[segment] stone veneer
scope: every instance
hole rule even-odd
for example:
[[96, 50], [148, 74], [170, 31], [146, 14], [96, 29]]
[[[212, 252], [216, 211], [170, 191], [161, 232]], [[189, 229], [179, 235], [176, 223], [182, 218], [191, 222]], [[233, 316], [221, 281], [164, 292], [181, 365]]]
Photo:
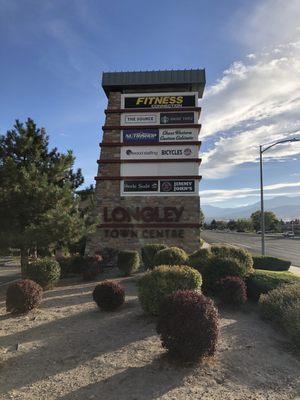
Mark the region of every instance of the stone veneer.
[[[200, 232], [200, 228], [196, 227], [174, 228], [170, 227], [162, 228], [147, 228], [147, 224], [143, 223], [143, 228], [138, 228], [138, 221], [133, 228], [111, 228], [99, 227], [95, 233], [89, 237], [86, 248], [86, 253], [91, 254], [106, 247], [114, 248], [120, 250], [140, 250], [141, 246], [147, 243], [163, 243], [170, 246], [177, 246], [183, 248], [188, 252], [192, 252], [199, 248]], [[179, 224], [188, 223], [199, 224], [200, 201], [199, 196], [156, 196], [136, 196], [120, 197], [120, 180], [98, 180], [96, 183], [96, 212], [100, 219], [100, 224], [104, 222], [104, 207], [110, 212], [113, 208], [120, 207], [134, 209], [137, 207], [185, 207]], [[100, 164], [98, 168], [98, 177], [120, 176], [120, 164], [108, 163], [106, 164]], [[103, 146], [101, 149], [100, 161], [107, 159], [120, 159], [120, 146], [109, 147]], [[108, 109], [121, 109], [121, 92], [111, 92], [108, 101]], [[121, 132], [118, 130], [103, 130], [103, 142], [120, 142], [120, 136]], [[105, 125], [116, 126], [120, 126], [120, 113], [107, 113], [106, 118]], [[176, 237], [168, 237], [160, 238], [161, 232], [168, 230], [169, 235], [176, 233]], [[131, 231], [137, 232], [139, 237], [132, 237]], [[157, 230], [159, 233], [158, 238], [156, 234]], [[117, 232], [120, 237], [115, 237]]]

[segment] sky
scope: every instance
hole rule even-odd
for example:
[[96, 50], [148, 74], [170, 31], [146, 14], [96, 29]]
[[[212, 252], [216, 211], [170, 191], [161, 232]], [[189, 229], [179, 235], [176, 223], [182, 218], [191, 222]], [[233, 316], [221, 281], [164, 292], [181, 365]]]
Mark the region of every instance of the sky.
[[[222, 207], [237, 207], [257, 202], [259, 198], [259, 145], [287, 138], [300, 137], [300, 13], [299, 0], [187, 0], [183, 1], [169, 0], [157, 1], [117, 0], [111, 1], [93, 0], [0, 0], [0, 133], [5, 134], [13, 125], [16, 118], [24, 122], [29, 116], [50, 135], [50, 144], [63, 152], [71, 148], [76, 158], [75, 166], [82, 169], [86, 187], [94, 182], [101, 138], [107, 99], [101, 87], [101, 74], [105, 71], [122, 71], [205, 68], [207, 83], [203, 98], [199, 103], [202, 108], [200, 120], [202, 128], [200, 137], [202, 141], [201, 154], [202, 159], [200, 193], [202, 203]], [[300, 142], [279, 145], [264, 154], [265, 198], [300, 195]]]

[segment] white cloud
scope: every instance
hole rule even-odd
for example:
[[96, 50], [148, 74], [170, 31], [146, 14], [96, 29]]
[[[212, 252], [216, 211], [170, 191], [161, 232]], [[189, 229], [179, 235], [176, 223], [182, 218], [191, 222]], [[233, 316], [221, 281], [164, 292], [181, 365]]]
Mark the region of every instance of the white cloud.
[[[237, 189], [222, 189], [206, 190], [202, 190], [200, 193], [203, 204], [210, 203], [215, 203], [222, 202], [228, 200], [232, 198], [238, 199], [250, 197], [259, 197], [260, 192], [259, 188], [241, 188]], [[269, 185], [264, 186], [264, 193], [265, 197], [290, 196], [300, 195], [300, 190], [297, 189], [300, 188], [300, 182], [293, 182], [289, 183], [281, 183]], [[291, 189], [290, 191], [286, 191], [286, 189]]]
[[[233, 169], [245, 163], [258, 161], [258, 145], [286, 138], [300, 137], [300, 119], [299, 115], [300, 103], [300, 31], [297, 27], [300, 19], [300, 9], [298, 1], [265, 0], [249, 15], [241, 31], [237, 30], [245, 43], [252, 43], [256, 51], [249, 53], [243, 61], [236, 61], [224, 72], [222, 78], [206, 90], [203, 105], [202, 131], [201, 135], [203, 139], [215, 138], [214, 145], [202, 155], [202, 176], [207, 179], [221, 178], [230, 175]], [[263, 155], [266, 160], [275, 158], [279, 160], [294, 157], [300, 154], [300, 143], [292, 143], [275, 147]], [[260, 42], [261, 50], [257, 50]]]

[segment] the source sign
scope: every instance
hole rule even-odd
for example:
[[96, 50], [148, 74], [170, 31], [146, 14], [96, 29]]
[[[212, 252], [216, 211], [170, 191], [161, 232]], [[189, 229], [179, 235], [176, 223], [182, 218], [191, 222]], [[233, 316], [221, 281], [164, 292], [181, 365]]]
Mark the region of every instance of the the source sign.
[[143, 146], [125, 146], [121, 148], [121, 159], [124, 160], [155, 159], [172, 159], [176, 158], [181, 159], [192, 159], [198, 157], [198, 146], [194, 145], [188, 146], [176, 145], [168, 146], [150, 146], [149, 147]]
[[130, 94], [126, 94], [122, 95], [121, 100], [121, 107], [126, 109], [143, 108], [170, 108], [193, 107], [197, 107], [198, 97], [197, 92], [193, 92], [189, 93], [184, 92], [182, 93], [152, 93]]
[[190, 179], [186, 180], [178, 179], [162, 180], [156, 179], [158, 180], [125, 180], [121, 181], [121, 195], [124, 196], [177, 196], [185, 196], [198, 195], [199, 184], [199, 180]]
[[159, 123], [159, 114], [157, 113], [155, 114], [122, 114], [121, 124], [124, 125], [155, 125]]
[[143, 113], [129, 114], [123, 113], [121, 116], [121, 125], [125, 126], [152, 125], [165, 125], [170, 124], [168, 125], [175, 124], [194, 124], [198, 122], [199, 112], [167, 112], [165, 113]]
[[164, 142], [174, 142], [178, 141], [182, 142], [187, 141], [198, 141], [199, 129], [197, 128], [177, 128], [173, 129], [169, 128], [164, 129], [154, 128], [146, 128], [142, 129], [127, 129], [122, 131], [122, 142], [126, 143], [139, 142], [143, 143]]

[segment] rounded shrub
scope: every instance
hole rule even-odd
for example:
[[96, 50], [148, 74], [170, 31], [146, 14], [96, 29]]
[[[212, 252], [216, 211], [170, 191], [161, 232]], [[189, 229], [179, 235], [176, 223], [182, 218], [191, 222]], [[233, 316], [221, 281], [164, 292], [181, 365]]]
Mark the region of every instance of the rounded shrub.
[[247, 301], [247, 295], [245, 282], [241, 278], [237, 276], [229, 276], [220, 280], [218, 287], [218, 295], [220, 300], [222, 304], [232, 306], [239, 306], [243, 304]]
[[42, 258], [44, 259], [39, 259], [28, 264], [26, 271], [26, 278], [30, 279], [36, 282], [41, 285], [43, 289], [49, 289], [53, 287], [59, 279], [61, 274], [61, 269], [59, 263], [55, 259], [49, 258]]
[[128, 276], [135, 272], [139, 269], [140, 263], [139, 253], [136, 251], [121, 251], [118, 253], [117, 266], [124, 276]]
[[241, 265], [246, 269], [247, 273], [249, 273], [253, 271], [253, 259], [250, 253], [246, 250], [242, 248], [238, 247], [223, 245], [213, 245], [212, 244], [211, 249], [212, 254], [218, 257], [223, 258], [234, 258], [238, 260]]
[[29, 311], [37, 307], [40, 303], [42, 299], [43, 290], [41, 286], [35, 282], [29, 279], [26, 279], [10, 284], [7, 290], [6, 295], [6, 308], [7, 312], [17, 312], [24, 313]]
[[212, 256], [207, 266], [203, 272], [203, 287], [206, 292], [211, 292], [212, 294], [216, 294], [219, 281], [223, 278], [230, 276], [237, 276], [241, 278], [245, 277], [247, 273], [247, 268], [246, 270], [245, 264], [240, 263], [237, 259], [233, 258], [223, 258], [219, 256]]
[[212, 254], [209, 248], [202, 248], [189, 255], [188, 260], [188, 265], [196, 269], [201, 273], [203, 273], [204, 269], [208, 266], [212, 256]]
[[291, 265], [291, 262], [287, 260], [281, 259], [276, 257], [264, 256], [253, 256], [253, 265], [254, 269], [264, 270], [277, 271], [288, 271]]
[[155, 266], [164, 265], [187, 265], [188, 260], [188, 256], [186, 252], [184, 250], [177, 247], [171, 247], [169, 248], [163, 249], [157, 252], [154, 258], [154, 264]]
[[93, 300], [95, 301], [99, 308], [105, 311], [111, 311], [115, 310], [121, 306], [124, 302], [125, 298], [125, 292], [123, 288], [117, 283], [110, 281], [105, 281], [96, 286], [93, 292]]
[[98, 276], [99, 274], [103, 272], [103, 268], [102, 263], [103, 259], [101, 255], [99, 254], [94, 254], [96, 255], [85, 257], [85, 259], [86, 263], [85, 268], [82, 274], [84, 282], [85, 281], [91, 281], [95, 280]]
[[72, 273], [72, 257], [68, 256], [62, 256], [64, 257], [59, 257], [56, 259], [60, 266], [61, 272], [61, 278], [65, 278], [66, 277], [70, 274]]
[[294, 342], [296, 346], [300, 348], [300, 283], [282, 285], [266, 294], [262, 294], [259, 299], [259, 307], [261, 315], [266, 319], [275, 323], [284, 331], [289, 335]]
[[188, 266], [175, 266], [163, 265], [153, 269], [153, 270], [145, 273], [138, 281], [138, 296], [142, 307], [145, 312], [153, 315], [157, 315], [159, 311], [159, 308], [165, 296], [179, 290], [191, 289], [195, 290], [200, 289], [202, 281], [201, 274], [194, 269]]
[[141, 249], [141, 255], [143, 264], [146, 269], [153, 269], [155, 265], [154, 262], [154, 258], [158, 251], [162, 250], [167, 248], [167, 246], [163, 244], [145, 244]]
[[206, 356], [211, 356], [215, 353], [216, 349], [219, 328], [218, 327], [218, 312], [212, 300], [199, 293], [189, 290], [184, 291], [178, 291], [166, 297], [161, 305], [156, 329], [161, 338], [162, 344], [169, 352], [173, 356], [185, 361], [195, 361]]
[[285, 271], [274, 271], [256, 270], [247, 277], [246, 281], [248, 298], [256, 302], [258, 301], [261, 294], [265, 294], [278, 287], [284, 284], [291, 284], [295, 283], [300, 282], [300, 277], [289, 272]]

